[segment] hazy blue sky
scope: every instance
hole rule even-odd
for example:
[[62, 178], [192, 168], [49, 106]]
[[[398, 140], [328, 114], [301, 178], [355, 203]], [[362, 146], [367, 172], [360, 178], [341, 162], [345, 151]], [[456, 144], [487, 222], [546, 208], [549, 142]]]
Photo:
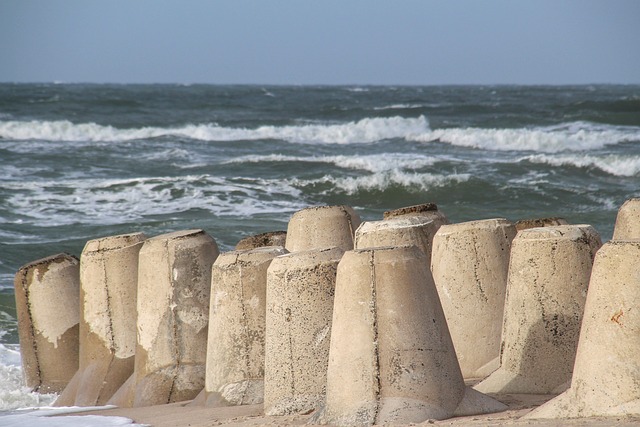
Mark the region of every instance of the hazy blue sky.
[[183, 1], [141, 0], [0, 0], [0, 82], [128, 82], [302, 84], [509, 84], [640, 83], [640, 0], [538, 0], [534, 1], [426, 0], [321, 0], [233, 0]]

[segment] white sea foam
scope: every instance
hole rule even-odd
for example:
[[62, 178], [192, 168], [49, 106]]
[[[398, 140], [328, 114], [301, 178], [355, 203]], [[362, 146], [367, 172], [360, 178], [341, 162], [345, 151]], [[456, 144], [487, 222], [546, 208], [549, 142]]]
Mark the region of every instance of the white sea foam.
[[277, 154], [265, 155], [252, 155], [240, 156], [224, 162], [228, 164], [241, 163], [284, 162], [321, 163], [331, 164], [345, 169], [369, 171], [370, 172], [378, 172], [396, 169], [417, 169], [432, 165], [438, 161], [445, 159], [432, 156], [428, 156], [412, 153], [383, 153], [385, 154], [363, 155], [357, 155], [349, 156], [345, 155], [327, 156], [290, 156]]
[[409, 135], [407, 139], [420, 142], [429, 142], [438, 141], [455, 145], [490, 150], [535, 151], [539, 152], [552, 153], [567, 151], [595, 150], [606, 146], [628, 141], [640, 141], [640, 128], [631, 126], [600, 125], [586, 122], [573, 122], [555, 126], [526, 129], [497, 129], [463, 128], [440, 129], [429, 131], [419, 135]]
[[352, 195], [362, 191], [384, 191], [394, 187], [402, 187], [408, 191], [421, 192], [451, 184], [468, 181], [470, 178], [470, 174], [450, 174], [446, 175], [425, 173], [405, 172], [397, 170], [391, 170], [381, 173], [377, 173], [369, 175], [356, 177], [341, 177], [337, 178], [328, 175], [316, 180], [298, 180], [296, 185], [307, 186], [321, 184], [330, 184], [335, 187], [329, 191]]
[[548, 155], [542, 154], [524, 157], [520, 159], [534, 163], [556, 166], [573, 166], [581, 168], [597, 168], [611, 175], [628, 177], [635, 176], [640, 174], [640, 156], [611, 155], [597, 156], [586, 154]]
[[69, 121], [0, 121], [0, 139], [17, 140], [72, 141], [88, 142], [125, 141], [154, 138], [164, 136], [174, 136], [206, 141], [229, 141], [274, 139], [302, 143], [334, 143], [338, 144], [359, 143], [369, 143], [392, 138], [402, 138], [427, 132], [429, 128], [425, 116], [414, 118], [393, 117], [387, 118], [365, 118], [359, 121], [340, 124], [313, 124], [293, 126], [262, 126], [254, 129], [222, 127], [214, 124], [191, 125], [175, 128], [146, 127], [133, 129], [122, 129], [90, 123], [75, 124]]
[[137, 219], [149, 215], [158, 215], [178, 213], [194, 209], [204, 209], [217, 215], [240, 216], [249, 216], [260, 213], [289, 212], [303, 207], [299, 190], [281, 180], [269, 180], [237, 177], [228, 179], [202, 175], [119, 179], [91, 179], [47, 182], [37, 181], [12, 182], [6, 184], [7, 189], [14, 190], [15, 194], [9, 197], [6, 202], [11, 209], [25, 216], [23, 222], [41, 226], [52, 226], [77, 223], [115, 224]]
[[[51, 394], [40, 394], [31, 392], [24, 384], [22, 373], [19, 349], [18, 345], [6, 344], [0, 344], [0, 411], [6, 411], [20, 408], [50, 405], [55, 399], [57, 395]], [[4, 418], [0, 418], [0, 425], [4, 425]]]
[[374, 107], [373, 109], [377, 111], [385, 110], [406, 109], [417, 109], [425, 107], [425, 104], [391, 104], [393, 105], [389, 105], [380, 107]]

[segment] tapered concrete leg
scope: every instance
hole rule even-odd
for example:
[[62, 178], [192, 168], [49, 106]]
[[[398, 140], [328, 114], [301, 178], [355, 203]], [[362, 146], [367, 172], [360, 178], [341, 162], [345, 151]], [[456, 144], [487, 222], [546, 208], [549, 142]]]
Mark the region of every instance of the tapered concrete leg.
[[286, 249], [291, 252], [338, 247], [344, 250], [353, 249], [353, 242], [354, 234], [361, 221], [359, 215], [349, 206], [320, 206], [307, 208], [294, 213], [289, 222], [286, 241]]
[[517, 231], [533, 228], [545, 227], [549, 226], [568, 225], [566, 219], [558, 217], [546, 217], [548, 218], [543, 218], [525, 219], [516, 221], [514, 225]]
[[383, 217], [384, 220], [388, 220], [403, 217], [419, 217], [431, 219], [436, 223], [438, 227], [445, 224], [449, 224], [449, 221], [442, 211], [440, 211], [435, 203], [425, 203], [417, 205], [410, 206], [384, 212]]
[[365, 249], [346, 252], [338, 266], [327, 382], [326, 408], [318, 420], [331, 424], [357, 426], [390, 423], [416, 423], [431, 419], [444, 419], [454, 416], [459, 405], [466, 414], [504, 410], [506, 406], [486, 396], [471, 391], [467, 393], [435, 287], [423, 252], [414, 246], [409, 247]]
[[182, 401], [192, 399], [204, 388], [209, 306], [212, 265], [219, 253], [215, 241], [202, 230], [187, 230], [161, 235], [148, 239], [140, 251], [138, 283], [138, 330], [135, 360], [135, 381], [134, 406], [145, 406]]
[[274, 231], [272, 232], [263, 233], [247, 237], [239, 241], [236, 245], [235, 250], [246, 250], [255, 249], [260, 247], [277, 246], [285, 247], [286, 241], [286, 231]]
[[80, 314], [79, 369], [70, 383], [55, 402], [56, 406], [88, 406], [103, 405], [127, 379], [133, 371], [136, 337], [136, 308], [138, 255], [146, 236], [141, 233], [133, 233], [91, 240], [86, 243], [80, 259]]
[[435, 236], [433, 242], [433, 251], [431, 266], [434, 281], [439, 295], [464, 379], [484, 378], [499, 367], [500, 343], [510, 250], [512, 241], [516, 234], [516, 228], [506, 219], [488, 219], [441, 226]]
[[640, 241], [611, 241], [602, 246], [596, 255], [590, 282], [571, 385], [567, 391], [528, 414], [526, 418], [560, 418], [640, 415], [640, 340], [638, 334], [640, 323]]
[[326, 373], [328, 361], [336, 270], [343, 253], [341, 248], [330, 248], [291, 253], [274, 259], [268, 271], [267, 299], [264, 409], [266, 415], [282, 415], [308, 412], [320, 407], [324, 402], [326, 389]]
[[414, 245], [421, 249], [426, 255], [427, 260], [431, 261], [432, 243], [434, 236], [442, 224], [427, 216], [398, 216], [382, 221], [369, 221], [361, 223], [355, 234], [355, 249], [360, 249], [387, 246], [407, 246]]
[[209, 406], [223, 406], [256, 404], [263, 403], [264, 384], [265, 332], [267, 269], [275, 257], [287, 253], [283, 247], [264, 247], [251, 250], [226, 252], [220, 255], [212, 266], [211, 291], [207, 352], [206, 375], [203, 403]]
[[58, 254], [53, 256], [31, 262], [21, 267], [15, 275], [15, 288], [16, 306], [23, 372], [27, 387], [41, 393], [58, 393], [64, 389], [78, 369], [79, 323], [79, 260], [70, 254]]
[[625, 240], [640, 239], [640, 198], [633, 198], [626, 201], [620, 208], [617, 215], [613, 236], [613, 240]]
[[571, 378], [593, 258], [601, 244], [599, 236], [593, 228], [587, 225], [566, 225], [560, 226], [528, 229], [519, 232], [512, 245], [502, 337], [501, 367], [473, 388], [479, 391], [489, 393], [550, 394], [565, 390]]

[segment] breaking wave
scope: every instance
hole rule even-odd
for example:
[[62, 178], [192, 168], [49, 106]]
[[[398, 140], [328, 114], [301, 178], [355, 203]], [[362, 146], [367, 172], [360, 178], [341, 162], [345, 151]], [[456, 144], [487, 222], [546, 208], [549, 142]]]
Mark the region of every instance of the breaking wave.
[[633, 126], [623, 126], [603, 125], [586, 122], [573, 122], [554, 126], [533, 128], [507, 129], [457, 128], [432, 130], [419, 135], [410, 135], [407, 139], [419, 142], [442, 142], [457, 146], [499, 151], [532, 151], [548, 153], [567, 151], [596, 150], [608, 145], [618, 144], [624, 142], [640, 140], [640, 128]]
[[175, 128], [147, 127], [132, 129], [122, 129], [90, 123], [75, 124], [69, 121], [8, 121], [0, 122], [0, 139], [17, 140], [74, 141], [104, 142], [109, 141], [127, 141], [168, 136], [183, 137], [205, 141], [229, 141], [274, 139], [302, 143], [333, 143], [338, 144], [361, 143], [369, 143], [392, 138], [402, 138], [429, 131], [428, 120], [423, 116], [416, 118], [391, 117], [387, 118], [365, 118], [359, 121], [340, 124], [315, 124], [292, 126], [261, 126], [255, 129], [222, 127], [215, 124], [188, 125]]

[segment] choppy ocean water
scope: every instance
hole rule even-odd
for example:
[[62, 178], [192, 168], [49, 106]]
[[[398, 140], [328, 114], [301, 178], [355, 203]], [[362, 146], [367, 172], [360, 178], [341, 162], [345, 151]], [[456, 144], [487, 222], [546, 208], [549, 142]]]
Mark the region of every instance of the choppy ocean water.
[[[189, 228], [204, 228], [225, 251], [246, 235], [285, 229], [291, 213], [310, 205], [345, 204], [353, 206], [365, 220], [378, 220], [386, 209], [434, 201], [453, 222], [496, 217], [513, 220], [562, 215], [571, 223], [591, 223], [606, 241], [611, 237], [617, 209], [627, 198], [640, 196], [640, 86], [441, 86], [423, 87], [355, 86], [333, 87], [283, 86], [0, 84], [0, 351], [0, 378], [18, 378], [13, 276], [18, 268], [27, 262], [63, 251], [79, 255], [87, 239], [142, 230], [149, 235]], [[47, 403], [25, 393], [18, 385], [0, 391], [0, 410]]]

